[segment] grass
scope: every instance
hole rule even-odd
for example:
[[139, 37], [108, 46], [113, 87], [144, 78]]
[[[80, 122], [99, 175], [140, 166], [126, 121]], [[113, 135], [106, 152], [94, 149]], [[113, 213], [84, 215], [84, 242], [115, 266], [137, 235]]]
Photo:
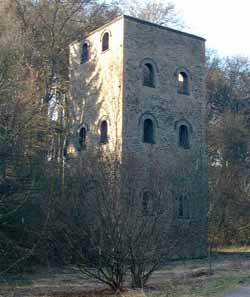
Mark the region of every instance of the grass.
[[[217, 253], [212, 262], [213, 271], [213, 275], [208, 275], [208, 262], [205, 260], [191, 260], [174, 262], [158, 271], [153, 276], [145, 290], [146, 297], [224, 297], [225, 290], [246, 285], [250, 285], [250, 258], [249, 247], [238, 249], [230, 247], [230, 248], [219, 249], [221, 253]], [[53, 271], [49, 273], [44, 272], [30, 275], [25, 273], [21, 277], [16, 276], [10, 279], [8, 284], [2, 283], [3, 285], [7, 285], [10, 291], [19, 290], [28, 290], [34, 294], [33, 296], [60, 297], [117, 297], [118, 295], [111, 294], [102, 287], [98, 287], [96, 283], [90, 280], [85, 279], [74, 269], [65, 271]], [[143, 297], [143, 295], [137, 293], [127, 294], [122, 293], [120, 297]], [[35, 294], [36, 288], [41, 288], [40, 294]], [[27, 295], [20, 294], [19, 296], [26, 297]], [[84, 287], [90, 289], [89, 293]], [[1, 284], [0, 286], [0, 297], [1, 295]], [[59, 288], [61, 293], [57, 292]], [[46, 294], [41, 293], [46, 291]]]
[[[5, 277], [0, 277], [0, 286], [6, 283], [15, 285], [16, 286], [27, 286], [31, 285], [33, 281], [32, 276], [31, 274], [27, 273], [19, 273], [15, 275], [8, 275]], [[1, 297], [1, 294], [0, 296]]]
[[216, 252], [227, 253], [250, 253], [250, 246], [230, 246], [228, 247], [220, 247], [216, 249]]
[[238, 270], [232, 271], [233, 270], [224, 272], [220, 275], [216, 275], [196, 278], [197, 279], [186, 279], [186, 280], [169, 283], [158, 290], [146, 290], [146, 296], [149, 297], [224, 297], [224, 292], [229, 289], [239, 287], [245, 285], [250, 285], [250, 271], [244, 271]]
[[[245, 278], [236, 276], [234, 277], [227, 277], [209, 281], [204, 282], [202, 285], [196, 285], [192, 287], [191, 288], [188, 293], [181, 292], [179, 295], [179, 293], [175, 296], [182, 297], [204, 297], [202, 296], [219, 297], [224, 296], [224, 294], [225, 290], [239, 286], [241, 283]], [[247, 278], [250, 283], [250, 281], [249, 277], [245, 277]]]

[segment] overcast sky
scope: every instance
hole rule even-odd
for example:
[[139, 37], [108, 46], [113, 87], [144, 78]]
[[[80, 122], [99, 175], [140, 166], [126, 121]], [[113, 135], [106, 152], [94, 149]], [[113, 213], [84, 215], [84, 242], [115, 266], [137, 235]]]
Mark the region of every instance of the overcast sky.
[[216, 49], [220, 55], [226, 56], [241, 55], [250, 57], [250, 0], [239, 0], [235, 1], [229, 0], [172, 0], [171, 2], [175, 5], [176, 9], [182, 16], [188, 29], [183, 30], [204, 37], [207, 41], [207, 47]]

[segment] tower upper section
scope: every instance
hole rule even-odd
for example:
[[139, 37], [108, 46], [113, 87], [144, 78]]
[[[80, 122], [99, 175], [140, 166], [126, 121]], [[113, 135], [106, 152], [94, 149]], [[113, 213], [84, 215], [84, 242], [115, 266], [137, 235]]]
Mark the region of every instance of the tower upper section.
[[[85, 38], [70, 45], [71, 115], [71, 127], [72, 135], [84, 135], [84, 142], [96, 145], [104, 144], [116, 149], [134, 151], [147, 149], [147, 143], [154, 144], [154, 149], [168, 151], [174, 153], [193, 148], [199, 151], [205, 142], [204, 124], [205, 114], [205, 40], [197, 36], [157, 25], [128, 16], [121, 16], [85, 36]], [[186, 142], [182, 139], [183, 134], [188, 135]], [[144, 136], [147, 127], [152, 131]]]

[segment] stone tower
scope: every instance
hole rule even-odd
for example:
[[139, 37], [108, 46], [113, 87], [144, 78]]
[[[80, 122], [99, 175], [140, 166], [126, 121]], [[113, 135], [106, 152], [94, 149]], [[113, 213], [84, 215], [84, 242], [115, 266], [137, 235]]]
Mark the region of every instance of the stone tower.
[[[154, 166], [154, 172], [165, 172], [166, 188], [172, 188], [163, 190], [163, 195], [168, 201], [167, 205], [171, 219], [171, 227], [173, 232], [178, 230], [183, 238], [180, 251], [175, 253], [182, 256], [195, 257], [206, 255], [207, 211], [206, 126], [205, 75], [205, 39], [127, 16], [122, 16], [117, 18], [86, 36], [84, 40], [75, 42], [70, 45], [70, 60], [71, 106], [70, 110], [71, 126], [71, 147], [74, 153], [83, 154], [87, 149], [95, 147], [108, 148], [110, 152], [118, 154], [121, 161], [129, 154], [135, 154], [138, 161], [138, 168], [132, 173], [138, 181], [138, 190], [144, 198], [148, 200], [150, 188], [147, 184], [149, 172]], [[176, 185], [170, 187], [171, 182]], [[169, 197], [167, 192], [172, 192]]]

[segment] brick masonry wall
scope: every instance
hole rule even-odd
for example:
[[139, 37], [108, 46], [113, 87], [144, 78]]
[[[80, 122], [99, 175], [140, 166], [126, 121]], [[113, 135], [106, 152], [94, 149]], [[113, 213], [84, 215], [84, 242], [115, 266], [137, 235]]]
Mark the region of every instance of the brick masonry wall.
[[[205, 47], [204, 40], [191, 35], [153, 25], [128, 17], [121, 17], [85, 37], [90, 46], [91, 60], [81, 65], [80, 58], [83, 42], [77, 42], [70, 45], [70, 63], [71, 97], [70, 120], [71, 141], [77, 146], [78, 132], [82, 124], [86, 125], [88, 130], [87, 139], [87, 147], [99, 146], [99, 128], [101, 119], [107, 119], [109, 127], [109, 143], [101, 148], [118, 153], [125, 163], [129, 156], [133, 155], [133, 166], [128, 166], [127, 174], [133, 176], [138, 196], [140, 200], [144, 189], [153, 190], [158, 181], [161, 186], [161, 190], [163, 194], [164, 206], [167, 210], [166, 229], [163, 233], [167, 244], [170, 237], [177, 234], [180, 238], [180, 242], [174, 254], [180, 257], [198, 257], [206, 255], [207, 234], [207, 166], [206, 129], [205, 72]], [[152, 61], [156, 66], [156, 88], [147, 87], [142, 85], [142, 68], [143, 62]], [[190, 149], [186, 150], [178, 146], [178, 123], [185, 120], [190, 124]], [[155, 120], [155, 144], [143, 143], [143, 120], [149, 116]], [[178, 218], [176, 200], [182, 192], [188, 193], [189, 199], [190, 216], [188, 219]], [[190, 95], [182, 95], [177, 93], [177, 75], [182, 69], [188, 72], [190, 80]], [[105, 52], [101, 52], [101, 39], [105, 31], [110, 33], [110, 49]]]
[[[120, 153], [122, 137], [122, 96], [123, 92], [122, 88], [123, 70], [122, 64], [123, 58], [123, 20], [121, 17], [118, 21], [97, 30], [87, 36], [84, 41], [70, 44], [70, 128], [72, 136], [72, 140], [77, 148], [77, 137], [79, 129], [82, 125], [86, 125], [87, 129], [87, 146], [99, 146], [100, 136], [100, 124], [102, 120], [106, 120], [108, 124], [109, 143], [106, 148], [113, 151], [118, 149]], [[81, 64], [81, 57], [82, 47], [85, 42], [89, 43], [90, 57], [88, 62]], [[103, 52], [102, 49], [102, 37], [105, 32], [110, 33], [109, 44], [109, 49]]]
[[[168, 194], [169, 182], [166, 180], [165, 197], [173, 228], [184, 234], [182, 243], [183, 249], [177, 254], [195, 257], [206, 254], [207, 216], [207, 179], [206, 124], [205, 77], [205, 45], [203, 39], [154, 26], [129, 18], [125, 18], [124, 33], [124, 82], [123, 137], [123, 154], [137, 153], [137, 157], [143, 165], [139, 166], [137, 175], [141, 190], [146, 186], [151, 169], [157, 166], [166, 179], [171, 175], [176, 175], [178, 191], [171, 195]], [[146, 62], [151, 60], [156, 64], [157, 72], [156, 87], [152, 88], [142, 85], [142, 66], [144, 58]], [[190, 220], [176, 218], [176, 196], [185, 190], [189, 192]], [[143, 119], [147, 118], [147, 113], [156, 120], [155, 144], [142, 143]], [[192, 128], [190, 135], [190, 149], [186, 150], [178, 146], [178, 123], [181, 119], [189, 122]], [[177, 94], [177, 78], [178, 70], [187, 70], [190, 78], [190, 95]], [[188, 183], [189, 190], [185, 188], [184, 183]]]

